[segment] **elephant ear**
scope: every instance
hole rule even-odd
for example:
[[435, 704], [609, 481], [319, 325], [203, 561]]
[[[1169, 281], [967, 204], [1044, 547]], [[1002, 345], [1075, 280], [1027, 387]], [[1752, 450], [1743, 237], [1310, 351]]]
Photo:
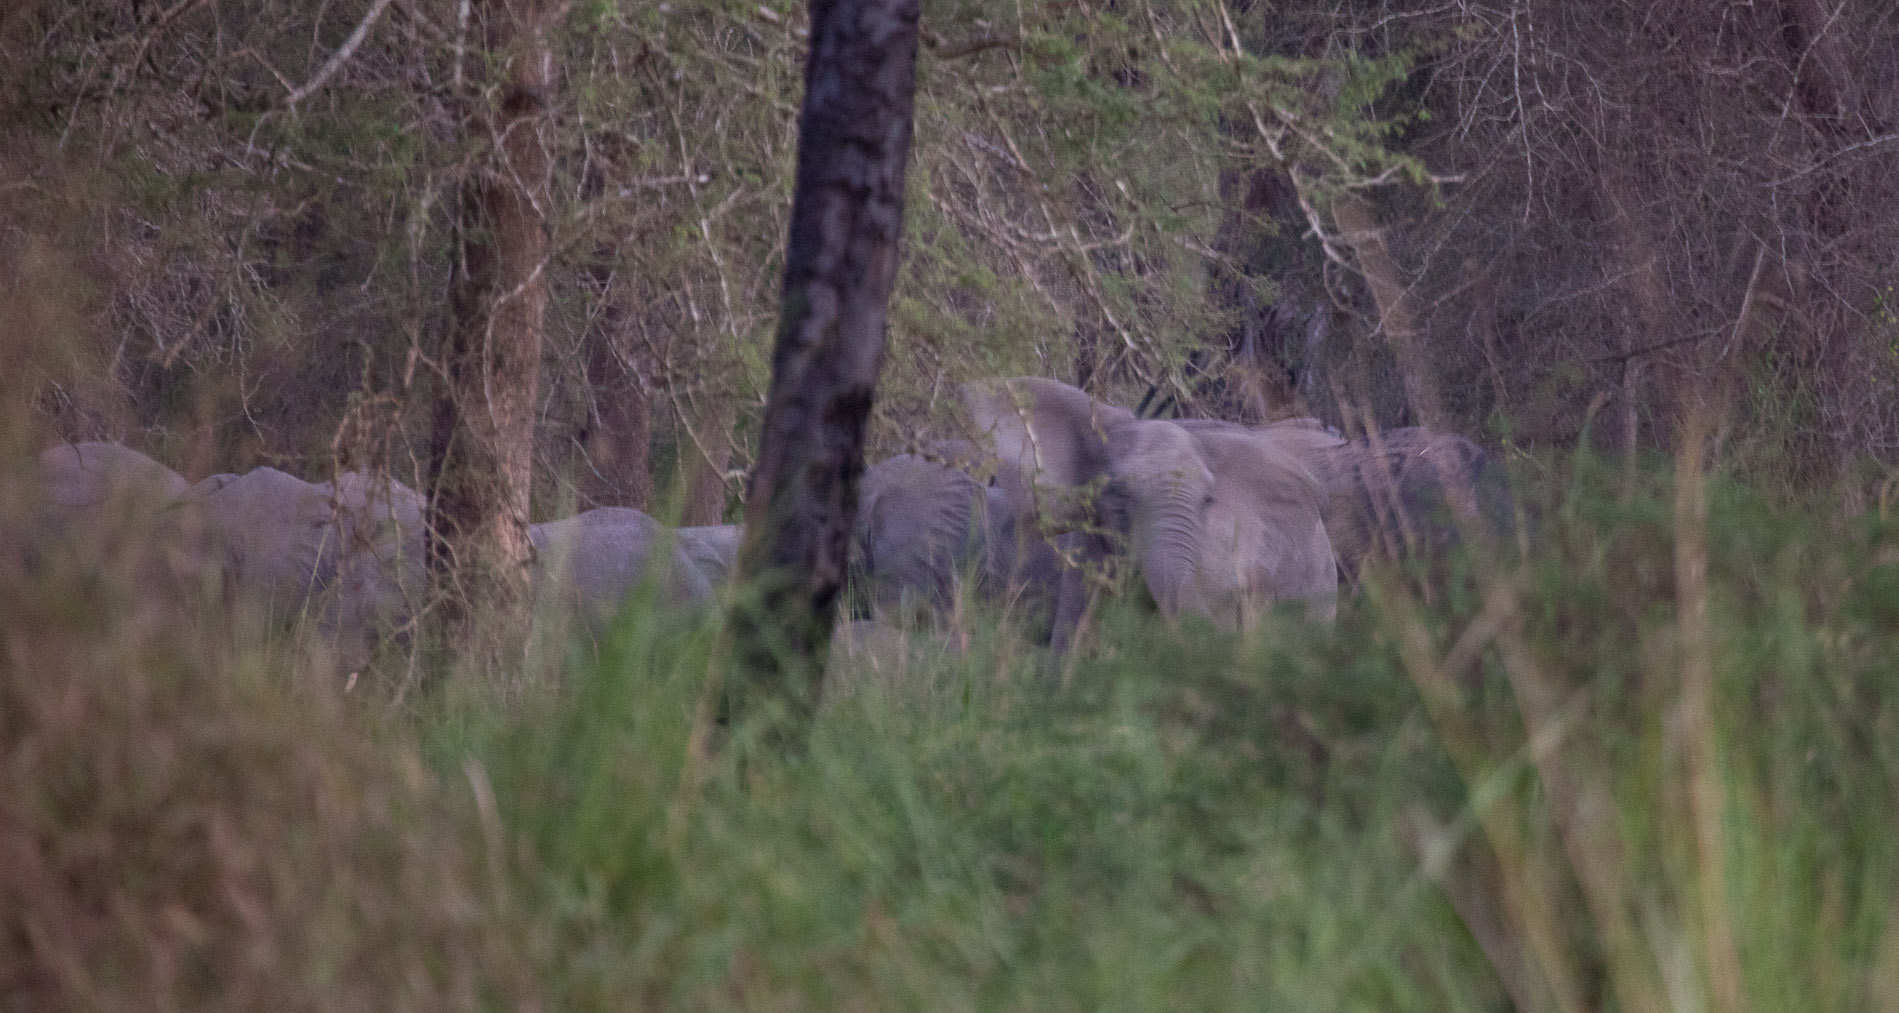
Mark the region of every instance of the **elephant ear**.
[[1114, 525], [1125, 530], [1146, 584], [1162, 611], [1171, 616], [1184, 611], [1207, 612], [1201, 569], [1205, 514], [1214, 494], [1215, 479], [1193, 435], [1184, 428], [1166, 421], [1126, 421], [1109, 429], [1106, 442], [1111, 480], [1106, 500], [1118, 505], [1112, 512], [1120, 515]]
[[[968, 383], [962, 391], [978, 438], [1001, 461], [997, 481], [1015, 512], [1032, 516], [1046, 513], [1050, 496], [1059, 501], [1061, 491], [1079, 488], [1107, 474], [1110, 456], [1106, 440], [1109, 430], [1133, 420], [1132, 414], [1120, 408], [1099, 403], [1080, 390], [1050, 379], [1032, 377]], [[1078, 518], [1066, 517], [1057, 526], [1067, 526]]]

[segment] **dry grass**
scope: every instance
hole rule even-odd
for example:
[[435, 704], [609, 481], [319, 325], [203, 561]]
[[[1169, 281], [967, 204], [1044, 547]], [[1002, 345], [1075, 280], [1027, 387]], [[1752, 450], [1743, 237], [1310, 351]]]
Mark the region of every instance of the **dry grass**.
[[506, 698], [453, 678], [399, 709], [367, 678], [350, 693], [305, 674], [283, 645], [234, 645], [206, 611], [119, 589], [113, 558], [0, 579], [0, 997], [20, 1008], [988, 1008], [1865, 1009], [1899, 1001], [1897, 811], [1899, 714], [1888, 663], [1899, 626], [1899, 526], [1877, 516], [1832, 523], [1778, 509], [1721, 477], [1653, 471], [1627, 496], [1607, 494], [1619, 478], [1585, 461], [1559, 461], [1533, 502], [1540, 537], [1529, 559], [1454, 578], [1425, 601], [1388, 579], [1345, 609], [1330, 638], [1287, 620], [1242, 641], [1108, 607], [1086, 647], [1059, 665], [964, 613], [951, 651], [910, 651], [899, 676], [871, 671], [824, 709], [807, 751], [794, 761], [686, 765], [715, 637], [640, 599], [605, 645], [569, 655], [555, 680]]

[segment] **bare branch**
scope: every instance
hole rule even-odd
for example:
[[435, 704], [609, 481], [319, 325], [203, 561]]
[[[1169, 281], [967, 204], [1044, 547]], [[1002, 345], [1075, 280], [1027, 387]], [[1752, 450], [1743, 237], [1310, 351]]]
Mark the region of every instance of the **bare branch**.
[[335, 75], [361, 45], [376, 22], [390, 4], [392, 0], [374, 0], [363, 19], [324, 65], [303, 85], [291, 91], [282, 104], [286, 108], [293, 108], [306, 98], [320, 89]]

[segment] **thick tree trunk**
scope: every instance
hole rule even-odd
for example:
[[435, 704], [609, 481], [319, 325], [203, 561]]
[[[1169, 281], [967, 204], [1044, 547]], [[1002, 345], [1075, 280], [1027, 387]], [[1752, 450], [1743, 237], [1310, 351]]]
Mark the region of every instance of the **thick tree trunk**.
[[733, 615], [734, 664], [723, 711], [730, 720], [760, 704], [777, 711], [778, 731], [796, 736], [816, 703], [838, 599], [844, 580], [867, 422], [883, 357], [887, 302], [895, 278], [911, 132], [919, 0], [813, 0], [797, 173], [778, 333], [761, 445], [746, 505], [747, 532], [737, 568], [754, 589]]
[[447, 387], [435, 405], [431, 443], [431, 561], [443, 588], [449, 642], [479, 652], [478, 662], [507, 668], [525, 636], [528, 570], [532, 552], [528, 534], [533, 428], [547, 291], [543, 267], [547, 252], [548, 153], [543, 135], [553, 67], [545, 36], [553, 8], [543, 0], [481, 0], [476, 4], [487, 52], [500, 60], [500, 104], [474, 121], [495, 143], [487, 165], [464, 185], [456, 260], [451, 281], [452, 317], [443, 356]]

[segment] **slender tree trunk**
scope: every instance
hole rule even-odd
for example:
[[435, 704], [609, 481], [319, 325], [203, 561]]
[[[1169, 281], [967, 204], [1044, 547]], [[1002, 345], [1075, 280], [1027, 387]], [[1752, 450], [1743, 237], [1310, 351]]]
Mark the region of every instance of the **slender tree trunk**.
[[[1221, 416], [1254, 423], [1312, 412], [1301, 388], [1301, 377], [1310, 377], [1316, 357], [1308, 339], [1321, 308], [1303, 277], [1304, 241], [1298, 237], [1307, 229], [1291, 177], [1278, 168], [1230, 167], [1222, 170], [1219, 179], [1222, 220], [1213, 243], [1224, 259], [1211, 265], [1208, 282], [1213, 305], [1229, 314], [1232, 323], [1213, 352], [1225, 371], [1216, 377], [1215, 396]], [[1276, 289], [1270, 302], [1261, 300], [1256, 282], [1268, 278]]]
[[528, 534], [533, 428], [547, 291], [543, 267], [546, 256], [549, 158], [543, 134], [553, 67], [545, 36], [556, 8], [543, 0], [476, 0], [486, 50], [500, 65], [499, 104], [473, 120], [495, 143], [487, 164], [465, 183], [461, 197], [458, 249], [451, 280], [452, 317], [442, 357], [447, 387], [435, 404], [430, 452], [432, 564], [446, 592], [443, 597], [450, 643], [480, 652], [473, 661], [502, 668], [510, 667], [525, 636], [528, 570], [532, 552]]
[[590, 507], [621, 506], [648, 509], [653, 489], [649, 462], [651, 417], [646, 378], [641, 377], [627, 335], [625, 308], [610, 287], [602, 295], [607, 301], [598, 331], [589, 335], [584, 365], [592, 406], [582, 442], [585, 458], [577, 484], [584, 504]]
[[710, 525], [723, 523], [729, 494], [727, 475], [735, 451], [731, 434], [734, 418], [734, 407], [728, 403], [722, 403], [691, 418], [680, 418], [681, 427], [690, 425], [692, 432], [681, 437], [679, 477], [686, 492], [681, 522], [686, 525]]
[[1345, 242], [1351, 247], [1366, 278], [1380, 317], [1380, 326], [1395, 352], [1405, 392], [1416, 423], [1446, 432], [1442, 403], [1420, 330], [1408, 283], [1391, 255], [1371, 208], [1360, 198], [1350, 193], [1341, 196], [1332, 211]]
[[755, 591], [733, 614], [734, 667], [723, 703], [728, 720], [763, 704], [775, 737], [799, 735], [816, 703], [846, 562], [863, 460], [863, 438], [883, 357], [887, 303], [896, 272], [912, 121], [919, 0], [813, 0], [798, 162], [780, 317], [761, 445], [746, 506], [747, 532], [737, 568]]

